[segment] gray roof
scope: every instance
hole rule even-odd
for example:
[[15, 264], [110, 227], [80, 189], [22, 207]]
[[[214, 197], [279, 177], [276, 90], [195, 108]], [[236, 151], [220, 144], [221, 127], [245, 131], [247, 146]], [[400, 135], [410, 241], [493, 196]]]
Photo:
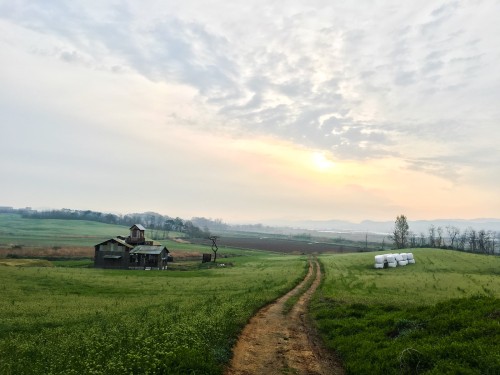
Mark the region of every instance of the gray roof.
[[124, 246], [129, 248], [133, 248], [133, 245], [131, 245], [127, 243], [123, 240], [119, 238], [113, 238], [102, 242], [94, 246], [96, 246], [103, 245], [109, 242], [115, 242], [120, 244]]
[[156, 255], [160, 254], [164, 249], [168, 254], [168, 249], [164, 246], [159, 246], [143, 245], [139, 245], [134, 248], [134, 249], [130, 251], [130, 254], [156, 254]]
[[147, 229], [140, 224], [135, 224], [128, 229], [131, 229], [134, 227], [137, 227], [138, 229], [143, 231]]

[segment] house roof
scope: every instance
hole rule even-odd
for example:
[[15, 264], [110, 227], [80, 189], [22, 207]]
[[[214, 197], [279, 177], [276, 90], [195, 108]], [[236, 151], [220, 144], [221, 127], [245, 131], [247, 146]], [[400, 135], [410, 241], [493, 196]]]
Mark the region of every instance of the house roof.
[[140, 230], [143, 231], [144, 231], [147, 229], [140, 224], [135, 224], [128, 229], [131, 229], [135, 227]]
[[102, 242], [94, 246], [104, 245], [110, 242], [114, 242], [122, 245], [130, 249], [132, 249], [134, 246], [130, 244], [129, 244], [124, 240], [120, 238], [116, 237], [115, 237]]
[[134, 249], [130, 251], [130, 254], [154, 254], [158, 255], [159, 254], [165, 249], [168, 254], [168, 249], [164, 246], [157, 246], [143, 245], [139, 245], [134, 248]]

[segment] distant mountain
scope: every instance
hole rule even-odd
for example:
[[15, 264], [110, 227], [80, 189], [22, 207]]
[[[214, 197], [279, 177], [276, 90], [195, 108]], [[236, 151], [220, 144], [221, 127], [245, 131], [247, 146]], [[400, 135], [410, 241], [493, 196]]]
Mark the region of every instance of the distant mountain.
[[[277, 225], [305, 229], [321, 231], [348, 232], [352, 231], [359, 232], [384, 233], [391, 233], [394, 227], [394, 221], [379, 221], [365, 220], [359, 223], [353, 223], [348, 221], [336, 220], [331, 220], [319, 221], [310, 220], [306, 221], [301, 221], [273, 223], [270, 225]], [[447, 226], [454, 226], [458, 228], [462, 231], [468, 228], [472, 228], [476, 230], [483, 230], [500, 232], [500, 219], [486, 218], [482, 219], [473, 219], [469, 220], [457, 219], [418, 220], [415, 221], [407, 220], [411, 231], [417, 234], [423, 233], [427, 234], [430, 226], [441, 227], [445, 230]]]

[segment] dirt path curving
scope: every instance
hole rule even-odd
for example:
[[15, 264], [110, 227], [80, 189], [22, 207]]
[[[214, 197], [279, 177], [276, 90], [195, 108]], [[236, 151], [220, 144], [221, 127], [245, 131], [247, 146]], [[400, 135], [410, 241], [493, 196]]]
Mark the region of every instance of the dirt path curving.
[[[225, 375], [270, 375], [277, 374], [324, 375], [343, 374], [344, 372], [340, 363], [333, 354], [323, 348], [317, 335], [307, 322], [307, 305], [312, 295], [321, 282], [321, 270], [318, 263], [315, 259], [316, 268], [310, 260], [308, 274], [298, 286], [277, 300], [259, 311], [244, 329], [233, 351], [233, 358]], [[284, 303], [292, 296], [296, 294], [312, 277], [314, 280], [310, 287], [300, 298], [288, 314], [283, 314]]]

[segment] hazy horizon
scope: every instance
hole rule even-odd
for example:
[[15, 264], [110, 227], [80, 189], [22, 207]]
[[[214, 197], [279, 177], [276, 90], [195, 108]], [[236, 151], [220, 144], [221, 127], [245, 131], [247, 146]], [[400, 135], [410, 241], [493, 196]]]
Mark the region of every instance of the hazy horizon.
[[[222, 217], [205, 217], [201, 215], [195, 215], [191, 217], [179, 217], [184, 220], [189, 220], [197, 218], [203, 218], [211, 220], [219, 220], [223, 223], [233, 226], [244, 225], [260, 225], [282, 227], [287, 227], [301, 229], [319, 229], [322, 225], [339, 224], [343, 223], [352, 225], [351, 229], [348, 227], [344, 230], [358, 230], [353, 228], [360, 225], [368, 225], [391, 224], [387, 228], [391, 230], [395, 219], [381, 220], [374, 220], [367, 218], [358, 221], [344, 220], [336, 218], [332, 218], [320, 220], [310, 219], [295, 220], [277, 219], [232, 222], [226, 220]], [[494, 224], [499, 226], [494, 230], [500, 230], [500, 218], [492, 218], [437, 218], [412, 220], [411, 218], [407, 218], [408, 222], [421, 228], [422, 225], [447, 223], [446, 225], [458, 225], [464, 228], [472, 223], [479, 226], [483, 223]], [[0, 204], [0, 209], [11, 208], [18, 211], [29, 209], [40, 212], [47, 211], [55, 211], [67, 209], [81, 211], [85, 211], [88, 209], [77, 209], [69, 207], [62, 208], [52, 207], [35, 207], [29, 206], [15, 207], [5, 204]], [[151, 213], [158, 214], [163, 216], [176, 217], [176, 215], [172, 215], [167, 212], [150, 211], [138, 212], [128, 212], [106, 211], [97, 209], [91, 211], [100, 212], [105, 214], [109, 213], [120, 216]], [[343, 229], [340, 227], [325, 227], [319, 230], [338, 230]], [[490, 228], [480, 228], [483, 229], [492, 229]], [[375, 233], [378, 230], [374, 229]]]
[[171, 1], [77, 1], [50, 0], [42, 2], [18, 1], [0, 3], [0, 119], [2, 134], [0, 152], [1, 193], [8, 205], [81, 209], [119, 213], [154, 211], [171, 216], [221, 218], [228, 222], [258, 222], [306, 220], [389, 221], [403, 213], [411, 220], [494, 218], [500, 216], [499, 184], [500, 145], [500, 83], [499, 2], [494, 0], [403, 3], [393, 0], [340, 3], [320, 0], [291, 2], [251, 0], [242, 4], [215, 0], [209, 4], [195, 0]]

